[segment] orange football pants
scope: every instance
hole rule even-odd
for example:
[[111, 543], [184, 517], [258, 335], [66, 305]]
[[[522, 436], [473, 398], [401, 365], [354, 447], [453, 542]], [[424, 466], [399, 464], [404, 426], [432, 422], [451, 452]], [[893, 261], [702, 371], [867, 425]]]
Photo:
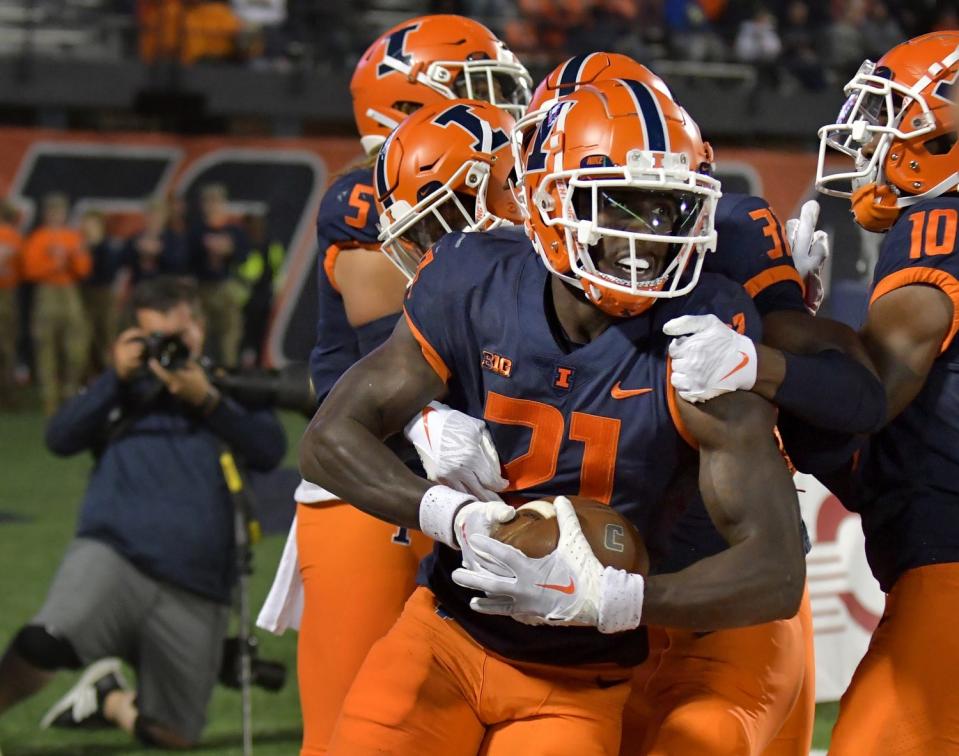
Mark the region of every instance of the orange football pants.
[[838, 720], [833, 731], [829, 750], [830, 756], [906, 756], [942, 756], [959, 753], [959, 628], [956, 621], [959, 608], [959, 562], [913, 568], [901, 576], [887, 595], [883, 616], [871, 639], [870, 645], [841, 701]]
[[404, 604], [414, 588], [418, 562], [432, 547], [432, 540], [417, 531], [409, 531], [379, 520], [345, 503], [326, 502], [316, 505], [297, 504], [297, 542], [300, 570], [304, 586], [304, 609], [298, 636], [297, 667], [303, 723], [302, 756], [325, 755], [344, 698], [370, 648], [386, 633], [400, 615]]
[[456, 622], [438, 614], [434, 595], [427, 588], [417, 588], [396, 624], [371, 650], [345, 700], [329, 751], [333, 756], [364, 756], [376, 754], [395, 756], [423, 756], [429, 754], [448, 756], [514, 756], [533, 753], [539, 756], [614, 756], [618, 753], [623, 705], [629, 693], [632, 670], [610, 664], [563, 667], [510, 662], [483, 649]]
[[808, 755], [815, 711], [811, 611], [807, 592], [795, 618], [750, 627], [704, 633], [655, 627], [650, 627], [650, 658], [635, 670], [632, 693], [624, 711], [621, 756], [669, 756], [707, 754], [711, 756]]

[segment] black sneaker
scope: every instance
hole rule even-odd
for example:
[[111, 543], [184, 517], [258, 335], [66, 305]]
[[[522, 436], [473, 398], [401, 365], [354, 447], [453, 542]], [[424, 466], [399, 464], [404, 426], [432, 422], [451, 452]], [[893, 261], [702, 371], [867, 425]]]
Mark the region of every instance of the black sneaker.
[[61, 728], [96, 728], [110, 726], [103, 714], [103, 704], [107, 695], [114, 690], [129, 690], [128, 685], [122, 674], [119, 659], [109, 658], [96, 662], [86, 669], [77, 682], [64, 696], [47, 711], [40, 723], [42, 730], [52, 727]]

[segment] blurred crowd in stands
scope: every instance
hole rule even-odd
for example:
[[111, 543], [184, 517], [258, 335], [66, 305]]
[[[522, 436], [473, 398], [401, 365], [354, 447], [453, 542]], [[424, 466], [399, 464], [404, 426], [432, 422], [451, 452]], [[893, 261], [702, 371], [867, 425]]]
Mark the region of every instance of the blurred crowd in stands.
[[793, 82], [816, 90], [837, 77], [844, 82], [865, 58], [876, 58], [905, 38], [938, 28], [957, 28], [956, 3], [922, 0], [652, 0], [518, 0], [461, 0], [447, 4], [467, 13], [501, 13], [512, 7], [519, 9], [501, 29], [504, 38], [524, 61], [543, 61], [547, 66], [570, 55], [609, 48], [648, 63], [658, 60], [685, 61], [714, 64], [746, 64], [779, 82], [779, 73], [787, 73]]
[[864, 58], [877, 56], [901, 40], [931, 30], [959, 27], [959, 0], [0, 0], [0, 29], [4, 23], [3, 7], [13, 4], [29, 4], [34, 9], [33, 30], [68, 16], [70, 7], [80, 4], [131, 22], [127, 49], [149, 62], [177, 61], [185, 65], [204, 60], [244, 62], [260, 67], [289, 68], [293, 66], [350, 70], [368, 43], [389, 26], [421, 13], [452, 12], [471, 16], [491, 26], [531, 67], [546, 70], [570, 55], [599, 50], [621, 51], [647, 63], [658, 61], [692, 62], [704, 66], [742, 66], [778, 86], [800, 85], [814, 90], [849, 75]]
[[285, 254], [282, 244], [270, 238], [266, 213], [250, 213], [238, 218], [231, 215], [225, 186], [210, 183], [201, 189], [197, 208], [188, 207], [182, 198], [152, 200], [141, 214], [109, 216], [94, 208], [72, 213], [68, 196], [56, 192], [44, 195], [30, 232], [21, 234], [24, 217], [12, 203], [0, 202], [0, 404], [16, 403], [17, 387], [31, 381], [38, 385], [44, 410], [49, 416], [89, 378], [110, 365], [110, 351], [120, 328], [126, 301], [135, 283], [166, 273], [196, 280], [207, 320], [209, 357], [217, 364], [227, 367], [259, 365], [275, 289]]

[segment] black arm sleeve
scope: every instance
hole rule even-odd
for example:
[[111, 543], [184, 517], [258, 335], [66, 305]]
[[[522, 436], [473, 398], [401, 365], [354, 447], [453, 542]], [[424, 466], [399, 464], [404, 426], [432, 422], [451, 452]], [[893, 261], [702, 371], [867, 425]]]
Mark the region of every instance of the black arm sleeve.
[[[886, 396], [882, 383], [867, 368], [851, 357], [836, 350], [827, 350], [816, 354], [801, 355], [785, 352], [786, 372], [782, 383], [773, 400], [781, 408], [820, 429], [837, 431], [847, 434], [876, 432], [883, 424], [886, 416]], [[824, 390], [823, 376], [828, 376], [828, 390]]]

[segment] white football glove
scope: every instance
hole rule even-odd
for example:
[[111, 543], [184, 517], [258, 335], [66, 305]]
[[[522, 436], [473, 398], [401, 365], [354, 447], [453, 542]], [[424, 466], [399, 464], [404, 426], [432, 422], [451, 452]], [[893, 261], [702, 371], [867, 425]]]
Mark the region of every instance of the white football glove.
[[640, 624], [645, 583], [642, 576], [602, 565], [593, 553], [582, 531], [572, 503], [565, 497], [557, 497], [554, 502], [559, 529], [559, 538], [556, 550], [541, 559], [529, 558], [517, 549], [484, 535], [470, 535], [469, 542], [477, 561], [475, 569], [456, 569], [452, 580], [462, 587], [485, 592], [488, 596], [472, 598], [470, 607], [479, 613], [510, 616], [527, 624], [594, 626], [604, 633], [615, 633], [635, 628]]
[[682, 316], [668, 321], [663, 328], [664, 334], [677, 337], [669, 344], [669, 354], [672, 360], [670, 381], [682, 399], [693, 403], [702, 402], [731, 391], [752, 389], [757, 380], [757, 358], [755, 343], [746, 336], [738, 333], [713, 314], [696, 316]]
[[798, 273], [804, 282], [805, 292], [804, 300], [808, 311], [814, 316], [821, 305], [824, 293], [822, 274], [825, 263], [829, 256], [829, 238], [825, 231], [816, 229], [820, 208], [817, 201], [811, 199], [802, 206], [799, 219], [788, 219], [785, 224], [785, 232], [788, 244], [792, 251], [793, 261]]
[[500, 475], [500, 460], [484, 422], [437, 402], [432, 402], [407, 424], [403, 434], [414, 445], [429, 479], [459, 491], [465, 492], [482, 501], [500, 500], [497, 492], [504, 490], [509, 482]]
[[464, 565], [472, 569], [477, 565], [470, 543], [471, 537], [480, 536], [487, 537], [496, 526], [514, 519], [517, 510], [501, 501], [478, 501], [473, 495], [440, 485], [428, 489], [421, 500], [419, 511], [420, 530], [432, 538], [462, 552]]

